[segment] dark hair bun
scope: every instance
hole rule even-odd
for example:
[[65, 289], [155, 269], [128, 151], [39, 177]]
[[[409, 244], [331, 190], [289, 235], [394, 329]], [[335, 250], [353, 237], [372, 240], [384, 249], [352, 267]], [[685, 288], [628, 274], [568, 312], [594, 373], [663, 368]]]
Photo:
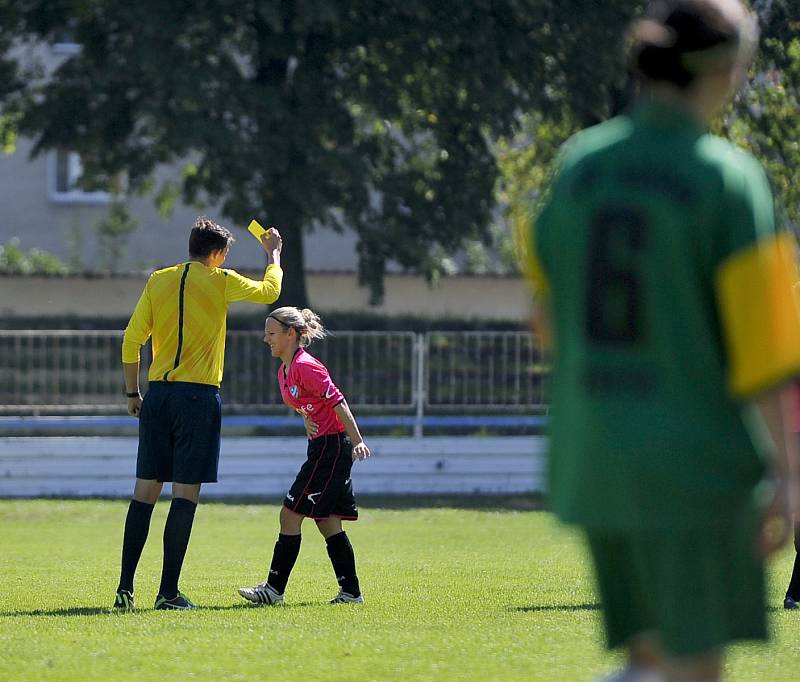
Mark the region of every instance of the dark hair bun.
[[650, 80], [669, 81], [680, 87], [684, 87], [692, 81], [694, 75], [681, 64], [680, 55], [674, 47], [666, 47], [646, 44], [641, 46], [635, 58], [635, 69]]

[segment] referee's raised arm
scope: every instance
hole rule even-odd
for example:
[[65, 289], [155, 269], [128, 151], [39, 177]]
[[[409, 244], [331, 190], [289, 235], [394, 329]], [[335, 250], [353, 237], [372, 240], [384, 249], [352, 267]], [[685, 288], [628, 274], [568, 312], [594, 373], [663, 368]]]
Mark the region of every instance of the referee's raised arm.
[[243, 276], [233, 270], [227, 270], [225, 297], [227, 302], [246, 301], [256, 303], [269, 304], [275, 302], [280, 295], [283, 273], [280, 263], [280, 258], [282, 246], [282, 238], [278, 230], [272, 227], [261, 236], [261, 244], [267, 256], [267, 265], [262, 281], [254, 280]]

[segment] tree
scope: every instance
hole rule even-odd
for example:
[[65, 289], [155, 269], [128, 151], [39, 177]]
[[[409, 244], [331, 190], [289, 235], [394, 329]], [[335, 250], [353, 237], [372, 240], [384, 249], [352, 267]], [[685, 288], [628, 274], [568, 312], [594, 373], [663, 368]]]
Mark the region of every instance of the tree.
[[444, 257], [470, 240], [487, 240], [497, 170], [491, 140], [508, 132], [522, 110], [552, 111], [585, 99], [593, 103], [585, 110], [598, 119], [606, 115], [608, 79], [601, 76], [614, 55], [591, 48], [613, 38], [634, 3], [543, 0], [475, 0], [471, 2], [295, 0], [138, 1], [106, 0], [0, 0], [0, 11], [14, 21], [1, 24], [0, 41], [23, 37], [47, 41], [66, 29], [83, 49], [60, 66], [46, 83], [35, 78], [2, 94], [5, 115], [36, 142], [35, 153], [61, 145], [81, 153], [87, 186], [103, 186], [115, 173], [126, 171], [131, 192], [146, 189], [155, 166], [185, 160], [185, 172], [160, 194], [164, 198], [179, 188], [186, 200], [221, 201], [224, 214], [241, 226], [254, 216], [281, 228], [285, 236], [284, 263], [288, 271], [282, 301], [303, 305], [307, 298], [302, 273], [302, 234], [320, 223], [357, 230], [361, 278], [379, 301], [388, 261], [435, 277]]
[[[4, 57], [10, 50], [13, 44], [13, 38], [21, 30], [18, 13], [13, 2], [4, 2], [0, 0], [0, 102], [21, 90], [23, 86], [17, 66], [14, 60]], [[5, 111], [0, 106], [0, 152], [8, 154], [13, 151], [16, 141], [16, 125], [18, 121], [18, 113], [14, 111]]]
[[[800, 224], [800, 121], [796, 113], [800, 108], [800, 40], [796, 37], [800, 28], [800, 12], [791, 0], [768, 0], [755, 3], [761, 26], [760, 48], [752, 65], [747, 85], [713, 126], [712, 131], [726, 137], [754, 153], [765, 166], [774, 186], [779, 212], [797, 228]], [[555, 154], [563, 141], [579, 130], [619, 112], [635, 95], [634, 84], [626, 73], [620, 49], [615, 56], [608, 50], [602, 68], [602, 84], [596, 87], [592, 97], [580, 97], [583, 85], [577, 81], [563, 81], [552, 99], [553, 107], [530, 110], [522, 116], [513, 136], [501, 138], [497, 146], [501, 176], [499, 198], [511, 211], [524, 210], [542, 189]], [[579, 41], [594, 46], [620, 33], [625, 23], [645, 8], [646, 2], [630, 2], [622, 11], [597, 14], [594, 25], [585, 25]], [[560, 69], [566, 74], [573, 74], [581, 53], [585, 56], [586, 52], [573, 42], [565, 47], [559, 57], [562, 61]]]
[[800, 109], [800, 39], [796, 37], [800, 31], [800, 7], [788, 0], [763, 0], [756, 5], [760, 8], [762, 37], [759, 54], [752, 70], [749, 85], [720, 122], [718, 130], [752, 152], [764, 163], [775, 190], [779, 213], [791, 222], [797, 231], [800, 226], [800, 120], [797, 114]]
[[101, 266], [112, 272], [116, 270], [121, 262], [125, 253], [129, 236], [138, 228], [139, 222], [130, 215], [125, 205], [116, 198], [110, 205], [107, 215], [95, 224], [95, 229], [99, 238], [99, 259]]
[[[188, 201], [221, 202], [223, 212], [237, 225], [246, 225], [252, 217], [280, 227], [285, 236], [284, 263], [288, 273], [280, 303], [305, 304], [302, 239], [321, 223], [357, 231], [360, 276], [378, 302], [388, 262], [435, 277], [446, 267], [448, 257], [469, 242], [488, 242], [498, 169], [495, 140], [507, 140], [526, 111], [528, 146], [501, 142], [502, 166], [533, 175], [516, 183], [534, 190], [560, 140], [571, 132], [616, 114], [630, 100], [631, 86], [622, 63], [620, 34], [628, 21], [643, 9], [644, 2], [631, 0], [442, 0], [348, 0], [192, 0], [124, 2], [120, 0], [0, 0], [0, 50], [23, 38], [48, 41], [66, 29], [82, 47], [46, 81], [11, 69], [8, 56], [0, 65], [0, 133], [7, 142], [16, 129], [36, 140], [35, 152], [60, 146], [80, 152], [88, 185], [104, 185], [119, 171], [127, 172], [129, 191], [151, 190], [151, 176], [157, 165], [184, 162], [184, 172], [156, 193], [163, 206], [178, 192]], [[754, 72], [763, 73], [766, 58], [775, 61], [786, 94], [766, 83], [755, 108], [737, 110], [726, 129], [745, 138], [762, 158], [772, 153], [771, 167], [784, 193], [796, 187], [797, 150], [791, 148], [790, 108], [798, 91], [790, 37], [796, 11], [789, 0], [758, 2], [765, 17], [766, 46]], [[527, 165], [513, 155], [528, 154]]]

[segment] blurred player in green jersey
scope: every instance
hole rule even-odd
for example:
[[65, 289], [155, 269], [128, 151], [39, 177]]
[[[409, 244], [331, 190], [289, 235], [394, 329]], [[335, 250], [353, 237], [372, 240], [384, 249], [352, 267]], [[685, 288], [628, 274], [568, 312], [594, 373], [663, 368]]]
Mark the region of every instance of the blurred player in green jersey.
[[795, 446], [787, 431], [785, 383], [800, 372], [800, 323], [791, 290], [795, 277], [793, 237], [775, 228], [771, 193], [763, 170], [753, 158], [705, 130], [743, 81], [756, 41], [756, 22], [738, 0], [676, 0], [655, 3], [629, 28], [629, 61], [641, 80], [641, 97], [631, 112], [578, 134], [563, 147], [550, 188], [524, 223], [529, 271], [538, 283], [537, 300], [551, 326], [554, 366], [550, 436], [550, 503], [561, 519], [584, 528], [595, 565], [609, 647], [626, 647], [629, 665], [610, 680], [716, 680], [721, 676], [723, 647], [734, 640], [766, 638], [763, 558], [785, 542], [790, 526], [790, 493], [798, 486], [794, 470]]

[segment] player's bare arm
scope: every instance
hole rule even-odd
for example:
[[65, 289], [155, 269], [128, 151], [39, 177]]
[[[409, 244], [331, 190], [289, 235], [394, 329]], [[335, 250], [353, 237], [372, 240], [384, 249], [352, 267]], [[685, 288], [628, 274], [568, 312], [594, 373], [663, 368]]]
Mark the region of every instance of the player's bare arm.
[[317, 423], [304, 414], [301, 413], [305, 430], [309, 439], [313, 439], [316, 435], [319, 428]]
[[123, 369], [125, 388], [127, 400], [127, 410], [129, 415], [138, 418], [141, 410], [142, 402], [142, 398], [139, 386], [139, 362], [134, 363], [123, 363]]
[[790, 430], [791, 416], [790, 396], [787, 387], [779, 387], [759, 396], [756, 402], [769, 432], [774, 446], [772, 463], [774, 475], [774, 494], [768, 505], [763, 511], [762, 530], [759, 549], [762, 555], [766, 557], [781, 548], [790, 536], [793, 515], [797, 518], [800, 500], [800, 464], [797, 443]]
[[364, 460], [371, 456], [369, 448], [364, 441], [357, 425], [354, 417], [346, 401], [345, 399], [333, 408], [343, 425], [347, 434], [350, 438], [353, 444], [353, 460]]

